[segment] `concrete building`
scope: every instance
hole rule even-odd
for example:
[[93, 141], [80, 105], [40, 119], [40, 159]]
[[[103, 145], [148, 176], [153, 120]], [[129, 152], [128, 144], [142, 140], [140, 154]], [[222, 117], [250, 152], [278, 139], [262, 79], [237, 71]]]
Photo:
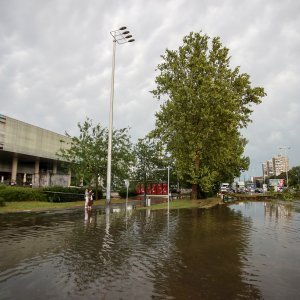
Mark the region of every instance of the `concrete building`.
[[279, 155], [273, 157], [272, 159], [265, 162], [262, 165], [263, 176], [264, 178], [272, 176], [277, 176], [284, 172], [287, 172], [289, 169], [289, 161], [287, 156], [284, 156], [279, 154]]
[[23, 122], [0, 114], [0, 182], [21, 185], [32, 185], [33, 187], [53, 185], [70, 186], [70, 176], [67, 170], [66, 162], [59, 160], [57, 153], [59, 149], [69, 147], [71, 139], [69, 137], [52, 132]]
[[288, 157], [280, 155], [279, 155], [272, 158], [273, 162], [273, 166], [275, 175], [277, 176], [284, 172], [287, 172], [289, 169], [289, 162]]
[[274, 174], [274, 169], [273, 160], [271, 160], [273, 159], [269, 160], [266, 162], [267, 168], [267, 176], [269, 177], [274, 175], [275, 173]]

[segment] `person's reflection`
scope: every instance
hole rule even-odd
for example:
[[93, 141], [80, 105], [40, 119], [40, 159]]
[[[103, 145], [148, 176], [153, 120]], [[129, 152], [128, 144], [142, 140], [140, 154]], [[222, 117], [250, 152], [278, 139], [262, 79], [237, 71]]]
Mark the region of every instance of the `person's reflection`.
[[88, 209], [85, 209], [85, 212], [84, 221], [86, 227], [89, 223], [93, 222], [92, 221], [92, 216], [91, 218], [92, 211]]

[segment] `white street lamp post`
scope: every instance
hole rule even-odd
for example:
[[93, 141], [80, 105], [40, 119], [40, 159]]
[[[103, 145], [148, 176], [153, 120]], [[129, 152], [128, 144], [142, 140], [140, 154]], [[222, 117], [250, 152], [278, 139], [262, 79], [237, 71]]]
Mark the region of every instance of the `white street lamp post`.
[[133, 42], [135, 41], [129, 33], [130, 33], [127, 29], [126, 27], [121, 27], [120, 29], [112, 31], [110, 33], [113, 38], [113, 45], [112, 68], [111, 85], [110, 104], [109, 120], [108, 135], [108, 152], [107, 173], [107, 177], [106, 200], [106, 204], [110, 204], [111, 198], [111, 169], [112, 149], [112, 144], [113, 122], [113, 111], [114, 89], [114, 83], [115, 65], [115, 61], [116, 43], [120, 44], [124, 44], [129, 42]]
[[167, 167], [168, 171], [168, 188], [167, 186], [168, 192], [168, 212], [169, 214], [169, 209], [170, 195], [170, 187], [169, 189], [170, 185], [170, 166]]

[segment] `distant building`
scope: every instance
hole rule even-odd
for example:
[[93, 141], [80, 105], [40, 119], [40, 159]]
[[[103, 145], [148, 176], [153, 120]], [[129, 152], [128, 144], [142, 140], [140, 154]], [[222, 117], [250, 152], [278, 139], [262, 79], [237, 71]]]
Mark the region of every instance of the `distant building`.
[[56, 153], [62, 148], [64, 149], [69, 147], [71, 139], [69, 137], [52, 132], [23, 122], [0, 114], [0, 182], [21, 185], [32, 185], [33, 187], [55, 185], [70, 186], [70, 175], [66, 169], [66, 162], [62, 162], [58, 157]]
[[284, 172], [287, 172], [289, 169], [289, 162], [288, 157], [280, 155], [279, 155], [272, 158], [274, 171], [275, 175], [277, 176]]
[[268, 160], [262, 164], [263, 177], [266, 178], [266, 177], [275, 176], [273, 175], [277, 176], [284, 172], [287, 172], [289, 169], [289, 162], [288, 157], [280, 155], [276, 156], [275, 156], [270, 160]]
[[274, 176], [275, 172], [274, 174], [274, 169], [273, 160], [271, 160], [273, 159], [269, 160], [266, 162], [267, 168], [267, 175], [268, 177], [273, 176]]

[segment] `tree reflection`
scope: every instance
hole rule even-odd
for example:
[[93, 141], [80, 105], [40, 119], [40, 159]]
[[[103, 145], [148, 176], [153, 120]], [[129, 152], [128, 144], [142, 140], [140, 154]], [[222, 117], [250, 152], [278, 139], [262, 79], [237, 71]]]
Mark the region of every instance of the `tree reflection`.
[[[245, 262], [243, 258], [248, 253], [248, 232], [251, 226], [251, 221], [241, 217], [241, 213], [232, 211], [226, 207], [218, 207], [208, 210], [181, 210], [174, 243], [169, 268], [164, 267], [165, 275], [165, 285], [167, 289], [167, 294], [172, 296], [177, 299], [234, 299], [246, 297], [246, 298], [257, 299], [262, 298], [259, 289], [253, 284], [246, 282], [243, 269]], [[157, 289], [161, 288], [162, 282], [157, 285]]]

